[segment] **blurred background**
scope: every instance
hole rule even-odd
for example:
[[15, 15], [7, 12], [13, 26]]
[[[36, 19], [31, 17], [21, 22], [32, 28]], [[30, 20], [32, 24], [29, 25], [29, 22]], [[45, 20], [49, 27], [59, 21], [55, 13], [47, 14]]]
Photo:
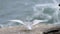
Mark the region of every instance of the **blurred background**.
[[[19, 25], [19, 23], [16, 23], [8, 22], [8, 20], [15, 20], [15, 19], [24, 21], [25, 22], [29, 22], [29, 23], [36, 19], [40, 20], [44, 20], [47, 19], [49, 21], [43, 23], [49, 23], [47, 24], [52, 23], [58, 22], [57, 21], [57, 19], [54, 19], [58, 16], [54, 16], [55, 14], [54, 13], [56, 12], [56, 8], [52, 8], [51, 5], [49, 8], [48, 6], [43, 9], [45, 10], [42, 9], [43, 7], [44, 6], [40, 7], [36, 6], [38, 7], [35, 6], [39, 4], [43, 4], [52, 3], [53, 4], [54, 3], [53, 0], [0, 0], [0, 23], [2, 27], [3, 25], [6, 26], [8, 25], [9, 27], [9, 24], [13, 26]], [[60, 0], [57, 0], [58, 4], [60, 1]], [[60, 18], [60, 14], [58, 17], [59, 19], [58, 20], [60, 19], [59, 16]], [[48, 15], [49, 16], [51, 16], [50, 20], [49, 18]], [[34, 7], [35, 7], [35, 8], [34, 9]], [[36, 9], [36, 10], [35, 11], [35, 9]], [[60, 13], [60, 12], [59, 11], [59, 13]], [[54, 20], [55, 20], [55, 21], [54, 22]]]

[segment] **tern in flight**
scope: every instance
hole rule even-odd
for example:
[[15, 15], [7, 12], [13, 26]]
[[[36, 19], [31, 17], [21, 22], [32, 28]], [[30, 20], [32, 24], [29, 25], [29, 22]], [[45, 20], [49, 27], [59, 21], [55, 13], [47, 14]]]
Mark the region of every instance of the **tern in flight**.
[[[43, 4], [38, 4], [33, 7], [34, 10], [37, 10], [37, 7], [41, 7], [41, 5], [43, 9], [48, 6], [48, 7], [55, 8], [56, 8], [56, 10], [54, 14], [57, 14], [54, 16], [57, 16], [57, 17], [56, 17], [59, 22], [58, 18], [58, 13], [60, 8], [58, 5], [59, 3], [55, 0], [52, 1], [55, 3], [51, 3]], [[39, 23], [43, 22], [47, 22], [49, 20], [35, 20], [31, 23], [34, 23], [30, 25], [28, 23], [28, 25], [22, 21], [20, 20], [8, 20], [12, 22], [17, 22], [24, 25], [25, 26], [30, 30], [33, 28], [31, 27]]]
[[33, 28], [31, 27], [37, 24], [42, 22], [46, 22], [48, 20], [34, 20], [31, 25], [29, 24], [27, 24], [20, 20], [8, 20], [12, 22], [17, 22], [24, 25], [26, 27], [30, 30]]

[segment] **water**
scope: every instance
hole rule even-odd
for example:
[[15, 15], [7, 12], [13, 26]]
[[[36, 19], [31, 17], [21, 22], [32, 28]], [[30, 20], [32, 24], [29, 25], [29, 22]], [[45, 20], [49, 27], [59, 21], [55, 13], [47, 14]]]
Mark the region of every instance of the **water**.
[[[6, 26], [7, 28], [8, 26], [16, 26], [16, 25], [22, 25], [16, 22], [16, 23], [14, 23], [7, 20], [16, 20], [17, 19], [17, 20], [20, 20], [27, 24], [28, 23], [28, 24], [32, 24], [32, 23], [34, 20], [48, 20], [49, 21], [43, 22], [43, 23], [48, 23], [49, 24], [49, 23], [59, 23], [60, 21], [59, 21], [60, 19], [59, 17], [60, 17], [60, 14], [59, 14], [60, 12], [59, 12], [59, 7], [58, 7], [58, 4], [59, 4], [60, 0], [55, 1], [55, 0], [0, 0], [0, 24], [5, 26], [4, 27]], [[3, 27], [3, 26], [2, 27]]]

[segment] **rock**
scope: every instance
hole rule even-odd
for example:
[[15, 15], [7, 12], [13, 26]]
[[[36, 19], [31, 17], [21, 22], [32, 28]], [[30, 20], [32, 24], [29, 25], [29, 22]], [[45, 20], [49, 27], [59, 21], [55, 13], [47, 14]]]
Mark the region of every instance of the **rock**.
[[8, 27], [6, 28], [1, 28], [0, 30], [0, 34], [44, 34], [44, 32], [48, 32], [48, 30], [53, 29], [55, 28], [53, 27], [57, 27], [56, 26], [44, 24], [38, 24], [34, 26], [33, 25], [32, 30], [28, 30], [26, 27], [22, 26], [17, 26], [9, 28]]

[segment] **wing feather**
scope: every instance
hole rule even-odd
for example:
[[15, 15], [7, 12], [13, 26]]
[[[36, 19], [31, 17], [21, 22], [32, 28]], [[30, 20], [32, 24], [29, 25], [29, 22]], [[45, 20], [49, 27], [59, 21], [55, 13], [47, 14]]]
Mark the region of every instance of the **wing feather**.
[[26, 24], [22, 22], [24, 21], [18, 20], [8, 20], [12, 22], [17, 22], [24, 25]]

